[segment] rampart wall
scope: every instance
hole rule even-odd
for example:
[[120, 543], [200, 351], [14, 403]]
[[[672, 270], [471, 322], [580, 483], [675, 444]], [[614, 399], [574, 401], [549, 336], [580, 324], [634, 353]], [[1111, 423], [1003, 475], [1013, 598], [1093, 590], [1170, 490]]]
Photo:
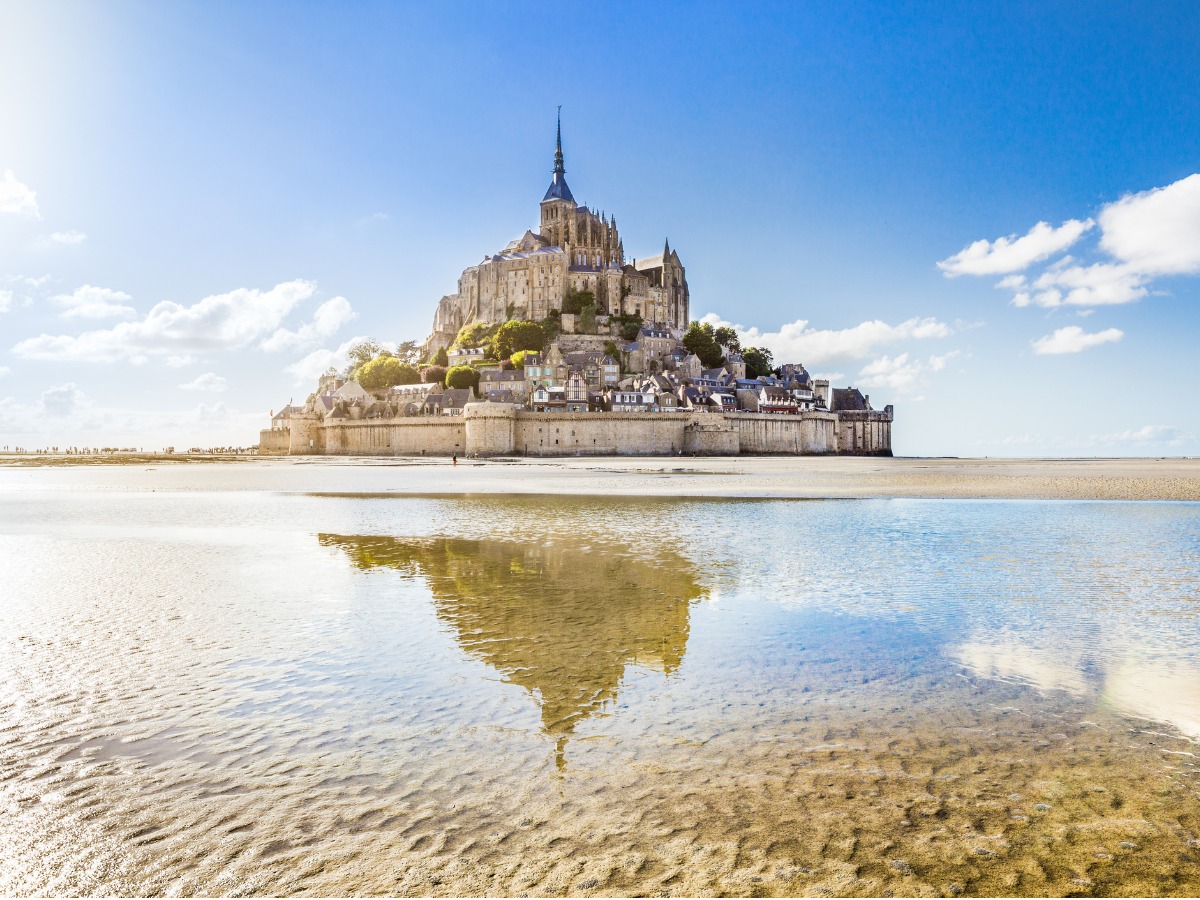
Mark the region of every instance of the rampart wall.
[[287, 428], [271, 428], [260, 431], [259, 455], [285, 455], [289, 454], [291, 431]]
[[837, 433], [838, 417], [832, 413], [810, 412], [799, 415], [786, 415], [741, 413], [729, 417], [738, 431], [740, 453], [755, 454], [828, 454], [837, 452]]
[[587, 414], [517, 413], [515, 420], [513, 453], [527, 456], [674, 455], [684, 451], [684, 427], [690, 419], [687, 415], [678, 413], [591, 413]]
[[797, 415], [694, 413], [536, 413], [517, 410], [505, 404], [471, 403], [462, 416], [425, 416], [379, 420], [321, 420], [303, 417], [292, 418], [287, 429], [267, 429], [260, 433], [260, 453], [304, 455], [506, 456], [513, 455], [537, 457], [631, 455], [843, 454], [891, 455], [891, 411], [873, 411], [853, 413], [808, 412]]

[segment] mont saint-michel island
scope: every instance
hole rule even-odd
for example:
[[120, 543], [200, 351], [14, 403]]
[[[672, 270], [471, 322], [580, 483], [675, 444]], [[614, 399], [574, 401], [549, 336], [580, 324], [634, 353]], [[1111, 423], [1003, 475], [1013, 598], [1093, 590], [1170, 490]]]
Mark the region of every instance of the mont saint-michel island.
[[685, 266], [667, 238], [658, 254], [627, 257], [615, 216], [577, 202], [567, 181], [559, 118], [551, 181], [539, 205], [538, 231], [531, 229], [460, 274], [457, 291], [438, 300], [429, 337], [421, 344], [406, 341], [394, 351], [376, 340], [355, 345], [347, 369], [326, 371], [304, 403], [283, 405], [260, 435], [260, 455], [420, 455], [511, 456], [825, 454], [892, 456], [893, 405], [875, 408], [868, 393], [811, 375], [801, 360], [776, 360], [766, 347], [743, 347], [735, 330], [693, 320]]

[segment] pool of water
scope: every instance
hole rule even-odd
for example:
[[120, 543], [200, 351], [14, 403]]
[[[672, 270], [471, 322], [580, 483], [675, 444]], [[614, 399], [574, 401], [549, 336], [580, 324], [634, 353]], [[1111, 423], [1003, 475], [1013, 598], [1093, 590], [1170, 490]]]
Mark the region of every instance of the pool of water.
[[1200, 505], [1065, 502], [640, 500], [530, 496], [445, 498], [205, 489], [201, 471], [187, 490], [145, 490], [130, 473], [119, 489], [89, 490], [84, 475], [67, 489], [26, 472], [20, 489], [0, 492], [0, 894], [963, 894], [1197, 894], [1200, 877]]

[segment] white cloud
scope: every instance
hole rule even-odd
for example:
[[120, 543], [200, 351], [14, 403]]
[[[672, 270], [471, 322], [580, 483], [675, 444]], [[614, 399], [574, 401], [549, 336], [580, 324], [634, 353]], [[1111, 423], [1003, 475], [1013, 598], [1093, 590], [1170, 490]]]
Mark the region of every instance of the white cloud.
[[40, 403], [41, 410], [47, 415], [57, 417], [65, 417], [79, 413], [86, 405], [86, 397], [77, 387], [74, 383], [68, 383], [60, 386], [49, 388], [41, 394]]
[[37, 277], [23, 276], [13, 276], [6, 279], [11, 283], [16, 283], [28, 288], [36, 289], [40, 288], [52, 280], [49, 274]]
[[267, 291], [242, 288], [223, 294], [209, 296], [188, 307], [166, 300], [153, 307], [143, 319], [119, 323], [111, 328], [74, 335], [42, 335], [19, 342], [12, 351], [25, 358], [99, 362], [144, 361], [150, 355], [169, 357], [242, 348], [280, 327], [284, 318], [301, 302], [311, 297], [317, 288], [310, 282], [298, 280], [280, 284]]
[[13, 307], [14, 297], [13, 292], [9, 290], [0, 290], [0, 313], [8, 312]]
[[18, 442], [30, 446], [141, 446], [152, 448], [174, 445], [178, 450], [194, 446], [244, 446], [256, 443], [258, 431], [267, 413], [266, 409], [251, 412], [229, 409], [223, 402], [201, 403], [193, 408], [155, 411], [142, 408], [105, 407], [96, 405], [71, 383], [48, 390], [39, 403], [24, 404], [11, 397], [0, 398], [0, 429], [8, 443]]
[[188, 366], [195, 362], [195, 357], [186, 354], [180, 355], [172, 355], [167, 357], [164, 361], [167, 366], [173, 368], [178, 368]]
[[807, 366], [819, 366], [869, 357], [881, 347], [911, 339], [945, 338], [955, 333], [952, 327], [931, 317], [913, 317], [894, 326], [877, 319], [848, 328], [837, 330], [812, 329], [806, 319], [784, 324], [778, 332], [766, 332], [723, 321], [713, 312], [700, 319], [717, 327], [731, 327], [736, 331], [743, 346], [761, 346], [771, 350], [776, 362], [800, 362]]
[[12, 170], [6, 170], [3, 178], [0, 182], [0, 213], [32, 216], [40, 219], [40, 213], [36, 198], [36, 193], [26, 185], [17, 180]]
[[0, 378], [6, 375], [12, 370], [8, 367], [4, 366], [0, 366]]
[[1115, 258], [1125, 261], [1137, 271], [1149, 275], [1192, 274], [1200, 272], [1200, 174], [1193, 174], [1168, 186], [1130, 195], [1106, 206], [1099, 215], [1102, 234], [1100, 246]]
[[348, 340], [335, 349], [318, 349], [285, 368], [284, 372], [293, 376], [298, 384], [314, 384], [320, 375], [331, 368], [342, 370], [349, 364], [348, 350], [360, 341], [367, 340], [363, 335]]
[[1072, 265], [1051, 267], [1034, 281], [1028, 290], [1021, 290], [1014, 296], [1013, 305], [1020, 307], [1034, 305], [1050, 308], [1066, 305], [1094, 307], [1132, 302], [1146, 295], [1148, 291], [1144, 284], [1145, 276], [1125, 264], [1097, 263], [1089, 266]]
[[928, 383], [928, 373], [938, 372], [945, 368], [949, 360], [957, 356], [958, 352], [954, 351], [940, 356], [930, 356], [927, 360], [911, 359], [909, 353], [905, 352], [892, 357], [885, 355], [867, 364], [859, 373], [859, 387], [886, 389], [894, 393], [911, 396]]
[[[1200, 274], [1200, 174], [1194, 174], [1169, 185], [1130, 195], [1102, 207], [1095, 219], [1100, 228], [1096, 247], [1110, 258], [1084, 264], [1066, 255], [1050, 264], [1039, 276], [1011, 274], [997, 282], [997, 288], [1013, 291], [1013, 305], [1020, 307], [1093, 307], [1132, 303], [1150, 294], [1153, 280], [1162, 276]], [[1016, 271], [1063, 250], [1092, 226], [1092, 220], [1071, 220], [1056, 230], [1041, 222], [1024, 237], [975, 242], [959, 254], [937, 263], [949, 277], [964, 274], [982, 275]]]
[[1009, 235], [990, 242], [982, 239], [974, 242], [958, 253], [936, 264], [948, 278], [963, 275], [994, 275], [1020, 271], [1069, 247], [1094, 225], [1093, 219], [1083, 220], [1069, 220], [1055, 229], [1045, 221], [1037, 223], [1025, 236]]
[[198, 376], [190, 382], [178, 385], [180, 389], [193, 391], [214, 392], [218, 393], [223, 392], [227, 389], [227, 383], [226, 379], [211, 372], [207, 372]]
[[1178, 428], [1162, 425], [1146, 425], [1139, 429], [1120, 432], [1101, 436], [1099, 440], [1105, 443], [1158, 443], [1177, 444], [1181, 443], [1184, 436]]
[[339, 296], [327, 301], [317, 308], [311, 322], [304, 323], [296, 331], [280, 328], [261, 342], [260, 347], [267, 351], [277, 351], [287, 349], [302, 349], [313, 346], [332, 336], [343, 326], [357, 317], [350, 304], [345, 298]]
[[126, 303], [133, 298], [128, 293], [85, 284], [77, 289], [71, 294], [61, 294], [52, 298], [52, 302], [64, 308], [63, 318], [88, 318], [92, 319], [116, 317], [129, 317], [136, 314], [136, 310]]
[[1125, 334], [1117, 328], [1110, 328], [1100, 332], [1088, 333], [1078, 326], [1068, 326], [1055, 330], [1052, 335], [1048, 335], [1031, 342], [1035, 352], [1040, 355], [1077, 353], [1089, 348], [1107, 343], [1119, 341]]
[[76, 230], [52, 233], [49, 238], [50, 242], [59, 244], [74, 245], [82, 243], [87, 240], [87, 234]]

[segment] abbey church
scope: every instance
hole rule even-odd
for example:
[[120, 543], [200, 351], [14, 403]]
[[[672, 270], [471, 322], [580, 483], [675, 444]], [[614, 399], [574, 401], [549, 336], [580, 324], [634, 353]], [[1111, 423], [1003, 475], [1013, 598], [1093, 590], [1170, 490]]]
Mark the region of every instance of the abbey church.
[[528, 230], [500, 252], [463, 271], [458, 280], [458, 292], [440, 299], [427, 347], [430, 351], [450, 346], [461, 327], [472, 322], [495, 325], [513, 318], [540, 321], [561, 308], [569, 289], [593, 292], [597, 315], [636, 316], [667, 331], [681, 332], [689, 322], [689, 296], [684, 266], [666, 241], [659, 255], [627, 260], [615, 219], [577, 203], [566, 181], [560, 121], [551, 182], [541, 202], [539, 232]]

